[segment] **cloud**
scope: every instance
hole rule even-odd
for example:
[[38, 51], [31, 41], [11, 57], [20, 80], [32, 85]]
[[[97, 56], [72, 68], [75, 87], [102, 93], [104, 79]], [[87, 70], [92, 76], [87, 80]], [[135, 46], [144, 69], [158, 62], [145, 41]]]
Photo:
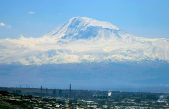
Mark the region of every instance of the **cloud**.
[[11, 27], [11, 25], [9, 25], [3, 22], [0, 22], [0, 28], [5, 28], [10, 29]]
[[29, 15], [33, 15], [37, 13], [33, 11], [29, 11], [28, 13]]
[[3, 22], [0, 22], [0, 27], [5, 27], [7, 25]]
[[165, 39], [153, 39], [137, 37], [133, 37], [132, 39], [120, 38], [117, 39], [113, 38], [107, 39], [87, 40], [83, 40], [73, 41], [65, 43], [60, 43], [53, 37], [30, 38], [20, 37], [22, 38], [16, 39], [1, 39], [0, 42], [0, 52], [1, 50], [0, 59], [0, 63], [18, 63], [26, 65], [36, 64], [40, 64], [57, 63], [55, 64], [64, 63], [70, 63], [93, 62], [115, 61], [119, 62], [128, 61], [134, 61], [155, 60], [160, 60], [169, 62], [169, 41]]

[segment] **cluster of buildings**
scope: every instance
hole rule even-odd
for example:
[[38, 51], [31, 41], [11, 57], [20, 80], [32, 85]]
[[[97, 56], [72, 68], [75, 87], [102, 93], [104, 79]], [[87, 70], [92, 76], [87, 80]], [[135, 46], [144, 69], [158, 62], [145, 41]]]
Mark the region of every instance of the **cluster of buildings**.
[[169, 108], [169, 94], [165, 93], [149, 93], [137, 92], [133, 92], [103, 91], [99, 91], [79, 90], [71, 90], [71, 85], [69, 90], [54, 89], [33, 89], [21, 89], [19, 90], [15, 88], [16, 89], [11, 89], [7, 91], [0, 91], [0, 108], [3, 108], [3, 103], [7, 108], [6, 104], [10, 105], [11, 106], [19, 106], [16, 108], [21, 109], [161, 109], [165, 109]]

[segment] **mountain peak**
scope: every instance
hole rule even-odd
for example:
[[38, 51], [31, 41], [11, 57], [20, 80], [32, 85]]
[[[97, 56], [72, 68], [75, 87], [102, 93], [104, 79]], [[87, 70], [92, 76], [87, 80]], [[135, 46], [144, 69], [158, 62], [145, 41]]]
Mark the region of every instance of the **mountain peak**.
[[78, 22], [86, 26], [94, 26], [98, 27], [111, 29], [115, 30], [119, 30], [119, 28], [115, 25], [111, 24], [113, 23], [98, 20], [91, 18], [87, 17], [83, 17], [79, 16], [78, 17], [74, 17], [69, 20], [69, 24], [76, 23]]
[[102, 21], [91, 18], [85, 17], [81, 17], [77, 16], [79, 17], [74, 17], [72, 18], [66, 23], [58, 30], [53, 32], [50, 36], [56, 37], [60, 39], [68, 40], [85, 39], [90, 39], [102, 37], [107, 37], [116, 36], [112, 34], [117, 34], [117, 31], [119, 31], [119, 29], [118, 27], [114, 25], [109, 22]]

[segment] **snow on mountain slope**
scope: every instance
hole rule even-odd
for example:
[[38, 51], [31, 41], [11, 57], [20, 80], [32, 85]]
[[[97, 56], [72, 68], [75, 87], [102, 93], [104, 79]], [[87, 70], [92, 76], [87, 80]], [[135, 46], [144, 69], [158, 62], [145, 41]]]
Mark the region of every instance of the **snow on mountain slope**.
[[114, 36], [112, 35], [119, 36], [117, 35], [116, 35], [119, 30], [120, 29], [116, 26], [108, 22], [100, 21], [90, 18], [84, 17], [83, 17], [75, 17], [71, 19], [61, 27], [62, 28], [57, 31], [53, 31], [51, 34], [47, 34], [54, 37], [58, 37], [59, 39], [66, 40], [72, 40], [83, 39], [87, 39], [96, 38], [97, 36], [101, 37], [105, 37]]
[[0, 63], [3, 64], [17, 63], [26, 65], [37, 64], [70, 63], [94, 62], [108, 62], [115, 61], [119, 62], [132, 61], [136, 62], [145, 61], [150, 61], [157, 60], [169, 62], [169, 40], [164, 38], [151, 38], [137, 37], [122, 31], [116, 26], [110, 23], [97, 20], [85, 17], [74, 17], [64, 24], [61, 28], [46, 35], [40, 38], [26, 38], [22, 37], [17, 39], [0, 39]]

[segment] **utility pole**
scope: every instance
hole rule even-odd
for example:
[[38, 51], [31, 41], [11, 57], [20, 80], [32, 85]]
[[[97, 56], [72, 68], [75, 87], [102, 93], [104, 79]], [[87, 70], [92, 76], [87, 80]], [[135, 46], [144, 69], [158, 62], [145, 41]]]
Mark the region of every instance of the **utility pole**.
[[72, 89], [71, 88], [71, 84], [70, 82], [69, 89], [69, 102], [68, 106], [69, 104], [69, 109], [74, 109], [72, 107], [71, 94]]
[[41, 91], [41, 95], [42, 93], [42, 89], [43, 91], [42, 84], [40, 89]]
[[69, 99], [71, 99], [71, 84], [70, 82], [69, 89]]

